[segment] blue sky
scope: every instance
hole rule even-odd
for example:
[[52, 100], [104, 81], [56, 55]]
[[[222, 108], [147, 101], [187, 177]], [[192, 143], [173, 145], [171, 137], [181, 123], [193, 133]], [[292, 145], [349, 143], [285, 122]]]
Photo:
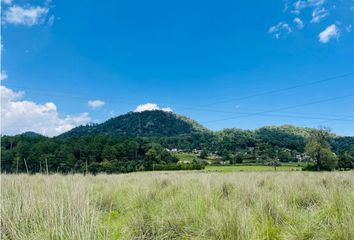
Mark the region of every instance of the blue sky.
[[245, 99], [240, 98], [342, 75], [354, 72], [354, 35], [352, 29], [354, 22], [354, 0], [335, 1], [325, 0], [283, 1], [229, 1], [68, 1], [38, 1], [2, 0], [1, 49], [2, 89], [2, 133], [11, 134], [32, 130], [51, 136], [56, 135], [75, 126], [89, 122], [101, 122], [111, 117], [131, 111], [141, 104], [140, 109], [171, 108], [174, 112], [188, 116], [215, 130], [230, 127], [252, 129], [266, 125], [294, 124], [300, 126], [316, 127], [324, 124], [340, 135], [354, 135], [354, 74], [319, 83]]

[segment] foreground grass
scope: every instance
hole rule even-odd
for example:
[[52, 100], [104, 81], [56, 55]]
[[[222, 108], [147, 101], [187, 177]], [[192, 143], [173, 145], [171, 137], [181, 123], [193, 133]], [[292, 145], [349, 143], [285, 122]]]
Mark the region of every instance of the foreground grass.
[[2, 175], [1, 214], [1, 239], [291, 239], [354, 239], [354, 172], [319, 173], [297, 172], [239, 172], [230, 174], [197, 172], [146, 172], [123, 175], [103, 175], [93, 176], [71, 175], [67, 176], [57, 175], [48, 176], [38, 175]]

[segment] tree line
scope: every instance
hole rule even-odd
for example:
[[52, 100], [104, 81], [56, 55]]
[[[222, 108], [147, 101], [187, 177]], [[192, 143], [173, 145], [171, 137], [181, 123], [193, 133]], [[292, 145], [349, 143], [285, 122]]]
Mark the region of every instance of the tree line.
[[1, 171], [14, 173], [27, 172], [31, 173], [40, 172], [81, 173], [91, 172], [92, 173], [104, 172], [111, 173], [123, 173], [144, 170], [153, 170], [154, 164], [175, 164], [179, 161], [159, 144], [137, 138], [131, 139], [116, 139], [106, 136], [86, 137], [72, 138], [64, 140], [55, 139], [39, 136], [31, 136], [19, 135], [14, 137], [4, 136], [1, 140]]
[[178, 170], [201, 169], [205, 166], [199, 161], [194, 161], [186, 165], [178, 163], [178, 158], [167, 150], [175, 148], [187, 152], [191, 152], [195, 150], [201, 150], [200, 157], [204, 158], [213, 155], [231, 164], [242, 163], [266, 164], [276, 166], [284, 162], [309, 162], [307, 170], [319, 170], [350, 169], [354, 168], [354, 139], [349, 137], [340, 138], [333, 135], [326, 129], [305, 129], [288, 126], [280, 127], [266, 127], [253, 131], [234, 129], [227, 129], [215, 133], [209, 132], [194, 133], [171, 137], [140, 137], [120, 138], [108, 136], [88, 136], [64, 138], [50, 138], [34, 134], [25, 134], [14, 136], [1, 136], [1, 171], [14, 173], [27, 172], [31, 173], [42, 172], [81, 173], [92, 172], [123, 173], [136, 171], [161, 170]]

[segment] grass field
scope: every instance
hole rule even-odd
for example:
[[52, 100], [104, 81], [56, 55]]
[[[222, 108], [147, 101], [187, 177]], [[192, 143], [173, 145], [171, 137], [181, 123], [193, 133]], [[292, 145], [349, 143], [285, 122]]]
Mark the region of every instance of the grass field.
[[[274, 171], [274, 167], [270, 166], [260, 165], [237, 165], [223, 166], [219, 166], [207, 165], [205, 169], [207, 171], [226, 172], [248, 171]], [[301, 171], [302, 167], [301, 167], [294, 165], [284, 165], [276, 167], [276, 171]]]
[[290, 239], [354, 239], [354, 172], [327, 172], [321, 173], [299, 172], [236, 172], [232, 173], [200, 172], [144, 172], [119, 175], [100, 175], [94, 176], [64, 175], [1, 175], [1, 235], [2, 239], [177, 239]]

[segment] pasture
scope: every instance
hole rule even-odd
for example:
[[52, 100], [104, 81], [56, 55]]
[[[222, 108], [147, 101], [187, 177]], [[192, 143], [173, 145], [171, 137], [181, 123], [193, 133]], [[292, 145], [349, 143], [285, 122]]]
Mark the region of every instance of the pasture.
[[226, 173], [198, 171], [188, 172], [144, 172], [116, 175], [30, 175], [1, 175], [1, 239], [139, 239], [303, 239], [354, 239], [354, 172], [344, 172], [239, 172]]

